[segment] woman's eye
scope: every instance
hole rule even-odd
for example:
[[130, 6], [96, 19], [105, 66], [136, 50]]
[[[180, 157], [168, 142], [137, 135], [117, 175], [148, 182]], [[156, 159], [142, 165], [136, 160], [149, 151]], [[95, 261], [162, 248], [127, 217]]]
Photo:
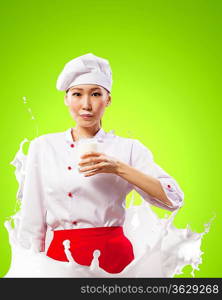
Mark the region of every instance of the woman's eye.
[[[96, 95], [101, 96], [101, 93], [96, 92], [92, 94], [96, 96], [98, 96]], [[77, 95], [78, 96], [82, 94], [76, 92], [72, 94], [73, 96]]]

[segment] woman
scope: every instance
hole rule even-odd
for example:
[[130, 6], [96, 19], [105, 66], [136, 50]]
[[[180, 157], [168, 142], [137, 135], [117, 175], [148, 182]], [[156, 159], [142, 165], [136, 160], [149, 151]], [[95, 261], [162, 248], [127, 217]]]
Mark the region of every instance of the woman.
[[[71, 253], [75, 261], [79, 264], [89, 266], [93, 258], [94, 249], [100, 250], [99, 266], [109, 273], [119, 273], [135, 258], [132, 245], [128, 238], [124, 235], [123, 226], [125, 215], [125, 198], [133, 188], [149, 203], [167, 210], [174, 211], [182, 206], [184, 195], [176, 181], [153, 161], [152, 152], [136, 139], [124, 138], [111, 133], [105, 132], [101, 126], [101, 120], [107, 107], [111, 104], [112, 73], [108, 61], [90, 53], [74, 59], [67, 63], [58, 78], [57, 89], [66, 92], [64, 100], [72, 117], [76, 123], [76, 127], [70, 128], [64, 132], [47, 134], [37, 137], [31, 142], [28, 155], [22, 202], [19, 232], [19, 241], [24, 248], [35, 247], [37, 251], [45, 251], [46, 232], [48, 227], [53, 231], [53, 238], [47, 250], [47, 256], [58, 261], [68, 261], [64, 251], [63, 240], [69, 240]], [[103, 151], [92, 151], [81, 156], [81, 162], [78, 161], [78, 142], [82, 139], [94, 139], [102, 145]]]

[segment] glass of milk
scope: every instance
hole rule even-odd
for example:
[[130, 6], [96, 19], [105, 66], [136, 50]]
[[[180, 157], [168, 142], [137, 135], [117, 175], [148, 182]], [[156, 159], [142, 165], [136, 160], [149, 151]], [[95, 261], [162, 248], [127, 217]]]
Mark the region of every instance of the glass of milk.
[[[77, 145], [76, 149], [77, 151], [77, 155], [78, 159], [77, 160], [77, 164], [82, 160], [81, 157], [84, 154], [88, 152], [95, 151], [95, 152], [99, 151], [99, 147], [98, 146], [99, 144], [96, 139], [92, 138], [82, 138], [77, 141]], [[80, 166], [78, 164], [78, 169], [80, 169], [87, 166], [95, 164], [93, 162]], [[82, 174], [86, 174], [88, 172], [79, 172]], [[90, 173], [92, 171], [91, 169]]]

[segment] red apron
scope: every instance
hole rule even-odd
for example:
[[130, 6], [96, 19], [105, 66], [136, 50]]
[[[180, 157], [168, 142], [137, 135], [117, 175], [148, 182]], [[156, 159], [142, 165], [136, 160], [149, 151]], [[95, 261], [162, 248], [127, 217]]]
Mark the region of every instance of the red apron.
[[82, 265], [89, 266], [93, 258], [93, 253], [96, 249], [100, 250], [99, 262], [99, 266], [109, 273], [118, 273], [122, 271], [134, 258], [133, 248], [131, 243], [124, 234], [122, 226], [114, 226], [110, 227], [99, 227], [75, 229], [63, 230], [55, 230], [54, 235], [46, 255], [53, 259], [61, 261], [68, 261], [64, 251], [63, 240], [70, 240], [70, 251], [75, 261]]

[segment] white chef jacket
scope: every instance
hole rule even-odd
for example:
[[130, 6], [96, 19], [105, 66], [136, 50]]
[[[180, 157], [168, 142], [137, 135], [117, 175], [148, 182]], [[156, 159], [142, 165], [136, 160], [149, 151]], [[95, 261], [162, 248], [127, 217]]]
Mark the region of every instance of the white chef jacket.
[[72, 134], [72, 127], [67, 130], [62, 132], [45, 134], [33, 139], [30, 144], [27, 157], [22, 195], [18, 236], [18, 240], [25, 248], [29, 248], [33, 245], [40, 251], [44, 251], [45, 247], [45, 240], [47, 228], [54, 230], [114, 226], [123, 226], [125, 215], [125, 200], [128, 193], [134, 189], [147, 201], [151, 204], [172, 211], [178, 209], [183, 205], [184, 194], [176, 181], [154, 162], [152, 152], [137, 139], [120, 137], [111, 132], [106, 132], [101, 128], [93, 138], [99, 143], [99, 151], [114, 157], [147, 174], [159, 179], [162, 186], [168, 198], [173, 205], [170, 207], [162, 203], [157, 199], [151, 196], [132, 184], [113, 173], [100, 173], [86, 178], [78, 169], [77, 146], [78, 141], [73, 141]]

